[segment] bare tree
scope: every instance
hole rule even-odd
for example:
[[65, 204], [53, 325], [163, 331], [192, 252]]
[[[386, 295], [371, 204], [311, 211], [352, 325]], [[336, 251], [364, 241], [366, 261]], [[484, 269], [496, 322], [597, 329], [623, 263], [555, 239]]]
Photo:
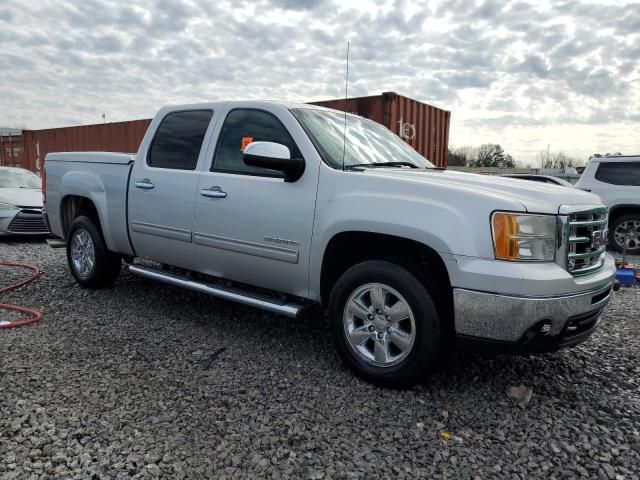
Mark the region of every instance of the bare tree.
[[505, 153], [502, 147], [498, 144], [484, 144], [479, 146], [468, 146], [452, 147], [449, 151], [449, 159], [448, 164], [452, 166], [487, 167], [510, 168], [515, 167], [516, 163], [512, 155]]
[[469, 166], [473, 159], [475, 155], [475, 147], [464, 145], [466, 146], [451, 147], [449, 151], [449, 157], [448, 164], [452, 166]]
[[560, 168], [575, 167], [585, 164], [582, 160], [568, 155], [562, 151], [553, 152], [548, 150], [540, 150], [536, 156], [536, 163], [542, 168]]
[[515, 162], [512, 156], [505, 153], [503, 148], [498, 144], [484, 144], [477, 148], [476, 155], [472, 162], [471, 166], [480, 167], [515, 168]]
[[468, 162], [468, 158], [461, 152], [457, 149], [454, 148], [449, 150], [448, 155], [448, 160], [447, 162], [449, 166], [466, 166]]
[[603, 155], [603, 154], [598, 153], [594, 153], [589, 159], [590, 160], [593, 158], [599, 158], [613, 156], [619, 156], [624, 155], [620, 152], [617, 152], [613, 153], [607, 153]]

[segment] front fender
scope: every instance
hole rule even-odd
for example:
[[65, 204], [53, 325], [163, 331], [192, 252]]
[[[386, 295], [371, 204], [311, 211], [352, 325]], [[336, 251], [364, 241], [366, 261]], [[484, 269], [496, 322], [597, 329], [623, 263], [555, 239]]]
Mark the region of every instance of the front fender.
[[469, 257], [493, 259], [493, 244], [490, 223], [490, 213], [496, 209], [512, 211], [526, 211], [524, 205], [498, 192], [445, 182], [438, 182], [437, 177], [409, 176], [402, 177], [382, 174], [370, 174], [335, 170], [322, 167], [317, 199], [309, 277], [310, 295], [319, 293], [324, 253], [331, 239], [339, 233], [352, 231], [384, 234], [412, 240], [427, 246], [439, 253], [444, 258], [450, 258], [454, 255]]
[[318, 207], [314, 229], [314, 238], [310, 262], [310, 293], [315, 296], [320, 290], [320, 283], [324, 253], [331, 239], [343, 232], [366, 232], [389, 235], [412, 240], [430, 247], [444, 257], [459, 251], [475, 257], [491, 257], [493, 250], [488, 216], [482, 214], [482, 220], [472, 215], [468, 215], [451, 205], [439, 200], [418, 198], [404, 195], [377, 195], [362, 193], [348, 193], [335, 196]]

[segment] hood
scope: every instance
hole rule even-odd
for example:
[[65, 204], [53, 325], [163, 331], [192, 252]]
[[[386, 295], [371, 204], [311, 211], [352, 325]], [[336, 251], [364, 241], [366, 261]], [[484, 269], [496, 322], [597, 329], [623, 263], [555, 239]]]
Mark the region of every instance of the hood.
[[[380, 175], [392, 178], [420, 182], [490, 195], [500, 199], [515, 201], [521, 204], [525, 210], [532, 213], [557, 214], [560, 205], [599, 205], [603, 203], [597, 195], [579, 190], [560, 186], [513, 178], [446, 170], [430, 169], [423, 170], [394, 168], [364, 169], [366, 175]], [[498, 203], [495, 208], [501, 208]]]
[[41, 189], [37, 188], [36, 189], [16, 188], [0, 188], [0, 203], [7, 203], [18, 206], [25, 207], [36, 207], [40, 208], [43, 206]]

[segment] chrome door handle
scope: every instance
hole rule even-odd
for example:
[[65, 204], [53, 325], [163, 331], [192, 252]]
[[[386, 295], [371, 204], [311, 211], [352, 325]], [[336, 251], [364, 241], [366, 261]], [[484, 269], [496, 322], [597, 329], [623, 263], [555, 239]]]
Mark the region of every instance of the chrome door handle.
[[153, 189], [155, 185], [151, 183], [149, 179], [142, 179], [144, 180], [134, 182], [134, 186], [137, 188], [146, 189]]
[[221, 190], [219, 186], [215, 186], [208, 189], [204, 189], [199, 192], [203, 196], [213, 198], [225, 198], [227, 197], [227, 193]]

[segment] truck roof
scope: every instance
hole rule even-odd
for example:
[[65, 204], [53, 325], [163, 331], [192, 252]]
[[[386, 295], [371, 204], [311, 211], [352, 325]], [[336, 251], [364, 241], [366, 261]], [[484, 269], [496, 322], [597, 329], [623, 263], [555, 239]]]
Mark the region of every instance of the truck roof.
[[279, 105], [288, 109], [303, 108], [310, 109], [334, 111], [340, 111], [337, 110], [321, 106], [303, 103], [275, 100], [232, 100], [228, 101], [208, 102], [193, 104], [169, 105], [165, 106], [160, 110], [169, 110], [173, 111], [178, 110], [184, 110], [198, 108], [218, 108], [224, 105], [227, 106], [232, 106], [236, 105], [241, 106], [246, 106], [247, 104], [251, 104], [255, 106], [266, 105]]

